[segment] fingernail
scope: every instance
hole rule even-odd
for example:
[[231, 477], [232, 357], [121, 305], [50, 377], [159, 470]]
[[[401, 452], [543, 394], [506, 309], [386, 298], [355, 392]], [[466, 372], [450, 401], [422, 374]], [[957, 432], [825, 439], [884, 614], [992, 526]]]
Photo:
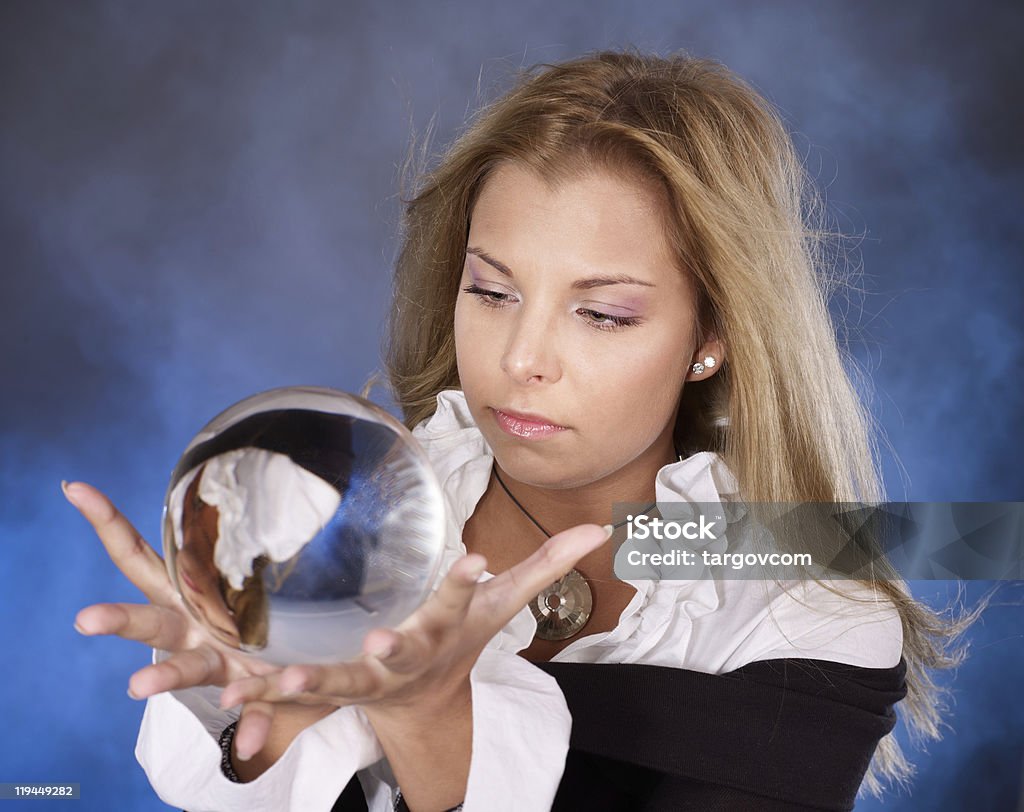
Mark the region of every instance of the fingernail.
[[381, 646], [374, 648], [369, 651], [369, 655], [382, 659], [388, 657], [393, 653], [394, 647], [392, 643], [386, 643]]
[[235, 743], [235, 755], [238, 760], [243, 761], [247, 761], [251, 758], [253, 754], [248, 748], [244, 748], [238, 744], [236, 738]]
[[483, 573], [486, 567], [486, 560], [482, 559], [467, 567], [466, 574], [467, 578], [475, 582]]
[[130, 686], [127, 690], [127, 694], [131, 699], [135, 700], [139, 700], [141, 697], [134, 693]]
[[65, 480], [61, 480], [61, 488], [64, 495], [67, 500], [73, 504], [74, 504], [74, 492], [70, 490], [71, 484], [73, 484]]
[[88, 632], [78, 624], [77, 620], [74, 624], [74, 629], [80, 634], [84, 635], [88, 635]]
[[608, 540], [613, 534], [615, 529], [612, 524], [607, 524], [602, 527], [605, 532], [604, 540]]

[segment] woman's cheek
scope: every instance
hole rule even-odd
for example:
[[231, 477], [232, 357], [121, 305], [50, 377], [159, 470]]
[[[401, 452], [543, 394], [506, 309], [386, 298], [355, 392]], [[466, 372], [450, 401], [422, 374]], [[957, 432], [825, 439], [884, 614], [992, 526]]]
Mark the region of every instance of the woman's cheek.
[[473, 350], [476, 344], [486, 333], [486, 325], [479, 313], [474, 313], [464, 300], [460, 300], [455, 309], [454, 320], [454, 333], [457, 349]]

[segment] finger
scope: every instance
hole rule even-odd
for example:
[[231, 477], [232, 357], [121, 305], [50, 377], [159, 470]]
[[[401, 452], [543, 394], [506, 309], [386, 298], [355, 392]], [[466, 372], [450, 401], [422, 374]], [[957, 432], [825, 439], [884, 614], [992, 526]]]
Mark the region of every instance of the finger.
[[363, 662], [355, 661], [335, 666], [290, 666], [282, 671], [238, 679], [227, 685], [221, 695], [220, 704], [223, 709], [258, 701], [269, 702], [296, 702], [304, 704], [321, 704], [328, 703], [336, 705], [350, 704], [354, 700], [368, 696], [377, 690], [380, 685], [380, 677], [370, 673]]
[[380, 664], [370, 658], [327, 666], [303, 665], [286, 667], [279, 675], [271, 675], [270, 680], [277, 680], [277, 688], [282, 696], [291, 700], [324, 701], [336, 704], [346, 704], [373, 696], [381, 689], [383, 676]]
[[444, 578], [436, 591], [415, 614], [417, 625], [432, 635], [437, 635], [448, 629], [461, 624], [467, 612], [475, 592], [478, 579], [486, 567], [486, 559], [478, 554], [470, 554], [456, 561]]
[[234, 740], [234, 753], [240, 761], [248, 760], [265, 746], [271, 729], [274, 713], [274, 708], [272, 704], [264, 702], [248, 702], [242, 709]]
[[[257, 701], [276, 702], [285, 700], [278, 686], [278, 681], [268, 674], [251, 676], [236, 680], [228, 684], [221, 693], [220, 708], [225, 709]], [[290, 697], [289, 701], [293, 701]]]
[[109, 603], [92, 605], [81, 610], [76, 616], [75, 627], [83, 635], [113, 635], [144, 643], [155, 649], [172, 650], [182, 647], [187, 630], [186, 625], [181, 615], [165, 608], [151, 605]]
[[399, 630], [379, 628], [370, 631], [364, 640], [363, 651], [365, 655], [379, 660], [388, 670], [397, 674], [410, 674], [422, 669], [431, 656], [428, 650], [428, 637], [420, 635], [411, 635]]
[[174, 593], [165, 569], [164, 562], [106, 496], [96, 489], [84, 483], [74, 482], [63, 486], [66, 498], [77, 508], [92, 526], [104, 545], [111, 559], [118, 568], [151, 602], [167, 604], [174, 599]]
[[190, 650], [176, 653], [157, 664], [148, 666], [133, 674], [129, 681], [129, 694], [137, 699], [146, 698], [161, 692], [203, 685], [215, 684], [223, 674], [223, 663], [220, 656], [211, 646], [202, 645]]
[[541, 591], [568, 573], [580, 559], [606, 542], [611, 536], [611, 525], [584, 524], [568, 529], [552, 537], [531, 556], [480, 586], [487, 602], [487, 611], [493, 618], [495, 627], [500, 629]]

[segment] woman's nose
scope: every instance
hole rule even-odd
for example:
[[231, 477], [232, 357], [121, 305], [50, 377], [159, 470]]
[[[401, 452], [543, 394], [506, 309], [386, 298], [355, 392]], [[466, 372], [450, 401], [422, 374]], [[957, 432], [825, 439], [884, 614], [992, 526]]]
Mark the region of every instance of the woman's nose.
[[525, 317], [518, 319], [509, 337], [501, 362], [501, 369], [518, 383], [525, 384], [536, 378], [550, 383], [558, 380], [561, 376], [561, 371], [556, 334], [553, 325], [539, 317]]

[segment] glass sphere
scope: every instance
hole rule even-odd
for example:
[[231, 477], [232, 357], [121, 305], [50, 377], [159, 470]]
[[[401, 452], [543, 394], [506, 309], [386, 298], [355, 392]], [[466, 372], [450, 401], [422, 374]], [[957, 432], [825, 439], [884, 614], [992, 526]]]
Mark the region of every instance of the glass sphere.
[[165, 560], [172, 582], [190, 611], [220, 642], [274, 664], [339, 662], [356, 657], [370, 628], [397, 626], [427, 598], [440, 566], [444, 545], [445, 514], [441, 489], [422, 447], [401, 423], [375, 404], [351, 394], [325, 388], [289, 387], [258, 394], [239, 402], [211, 420], [189, 444], [173, 472], [165, 498], [162, 527]]

